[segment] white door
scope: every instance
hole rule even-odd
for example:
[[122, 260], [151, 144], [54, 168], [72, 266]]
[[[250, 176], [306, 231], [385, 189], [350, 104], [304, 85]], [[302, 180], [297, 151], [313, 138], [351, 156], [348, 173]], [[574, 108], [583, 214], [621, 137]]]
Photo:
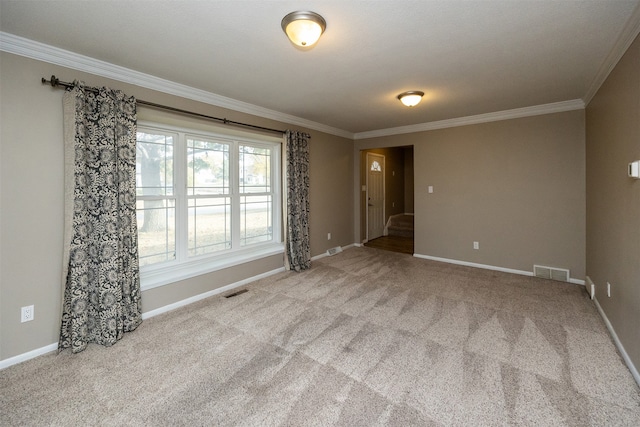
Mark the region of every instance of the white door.
[[369, 241], [382, 236], [384, 229], [384, 199], [385, 195], [384, 182], [384, 169], [385, 157], [379, 154], [367, 153], [367, 240]]

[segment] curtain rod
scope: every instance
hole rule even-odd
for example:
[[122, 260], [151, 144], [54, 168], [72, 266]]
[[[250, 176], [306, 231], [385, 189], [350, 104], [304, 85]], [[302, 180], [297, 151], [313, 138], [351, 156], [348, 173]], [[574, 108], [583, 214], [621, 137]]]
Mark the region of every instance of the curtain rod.
[[[272, 132], [284, 134], [286, 131], [249, 124], [216, 117], [189, 111], [176, 108], [138, 99], [136, 99], [137, 104], [145, 106], [169, 111], [201, 118], [217, 121], [226, 124]], [[74, 87], [74, 83], [65, 82], [60, 80], [53, 75], [48, 81], [44, 77], [40, 80], [42, 84], [49, 84], [55, 88], [70, 88]], [[85, 89], [95, 92], [97, 92], [99, 88], [93, 87], [85, 87]]]

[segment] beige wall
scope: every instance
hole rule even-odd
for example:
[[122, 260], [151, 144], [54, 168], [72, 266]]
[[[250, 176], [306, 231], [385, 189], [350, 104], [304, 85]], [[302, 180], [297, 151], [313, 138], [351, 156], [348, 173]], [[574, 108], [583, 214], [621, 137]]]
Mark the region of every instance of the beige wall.
[[[0, 92], [1, 123], [0, 144], [0, 206], [1, 257], [0, 274], [0, 361], [57, 342], [60, 317], [63, 203], [62, 91], [40, 85], [40, 78], [54, 74], [66, 81], [80, 79], [93, 86], [108, 85], [144, 100], [238, 121], [280, 129], [293, 128], [311, 133], [310, 154], [310, 226], [312, 255], [322, 254], [330, 247], [353, 244], [353, 178], [351, 166], [353, 162], [352, 141], [320, 132], [224, 109], [6, 53], [1, 53]], [[143, 292], [143, 311], [146, 312], [283, 266], [282, 256], [273, 256], [264, 259]], [[20, 324], [20, 307], [35, 304], [35, 320]], [[154, 115], [142, 108], [139, 113], [141, 120]], [[332, 232], [332, 241], [326, 239], [326, 232]]]
[[[311, 132], [310, 175], [311, 186], [310, 201], [310, 238], [312, 255], [322, 254], [329, 248], [353, 244], [353, 224], [352, 220], [353, 210], [353, 183], [352, 168], [353, 160], [352, 141], [317, 132]], [[327, 237], [327, 233], [331, 233], [331, 241]]]
[[[640, 159], [640, 38], [636, 39], [608, 77], [586, 109], [586, 142], [587, 176], [586, 184], [587, 204], [587, 274], [596, 285], [596, 298], [616, 332], [619, 339], [635, 366], [640, 368], [640, 181], [627, 178], [627, 163]], [[607, 297], [606, 282], [611, 282], [611, 297]]]
[[[377, 147], [414, 145], [415, 207], [415, 254], [531, 272], [534, 264], [570, 269], [572, 278], [584, 280], [585, 264], [585, 183], [584, 110], [574, 111], [437, 130], [356, 141], [355, 150]], [[480, 250], [473, 250], [473, 241], [479, 241]], [[428, 186], [434, 186], [434, 194], [427, 193]]]

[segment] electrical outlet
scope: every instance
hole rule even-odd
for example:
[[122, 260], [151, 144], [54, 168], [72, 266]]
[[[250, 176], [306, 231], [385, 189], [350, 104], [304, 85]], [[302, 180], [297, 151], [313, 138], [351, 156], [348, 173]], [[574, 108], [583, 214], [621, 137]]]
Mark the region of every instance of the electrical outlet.
[[327, 240], [331, 240], [331, 233], [328, 233], [327, 236]]
[[611, 285], [608, 281], [607, 283], [607, 296], [610, 297], [611, 297]]
[[29, 305], [31, 306], [26, 306], [21, 308], [21, 322], [33, 321], [34, 317], [34, 305]]
[[473, 249], [478, 250], [479, 248], [479, 242], [475, 241], [473, 243]]

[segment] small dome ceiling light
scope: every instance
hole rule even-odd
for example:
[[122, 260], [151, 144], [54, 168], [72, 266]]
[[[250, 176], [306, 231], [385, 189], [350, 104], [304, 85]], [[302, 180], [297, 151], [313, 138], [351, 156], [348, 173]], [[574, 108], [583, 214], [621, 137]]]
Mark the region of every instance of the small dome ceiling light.
[[281, 27], [293, 44], [303, 47], [309, 47], [315, 44], [326, 29], [326, 22], [322, 16], [314, 12], [306, 11], [298, 11], [287, 14], [282, 20]]
[[412, 107], [420, 103], [421, 100], [425, 93], [421, 91], [408, 91], [400, 94], [397, 97], [405, 106]]

